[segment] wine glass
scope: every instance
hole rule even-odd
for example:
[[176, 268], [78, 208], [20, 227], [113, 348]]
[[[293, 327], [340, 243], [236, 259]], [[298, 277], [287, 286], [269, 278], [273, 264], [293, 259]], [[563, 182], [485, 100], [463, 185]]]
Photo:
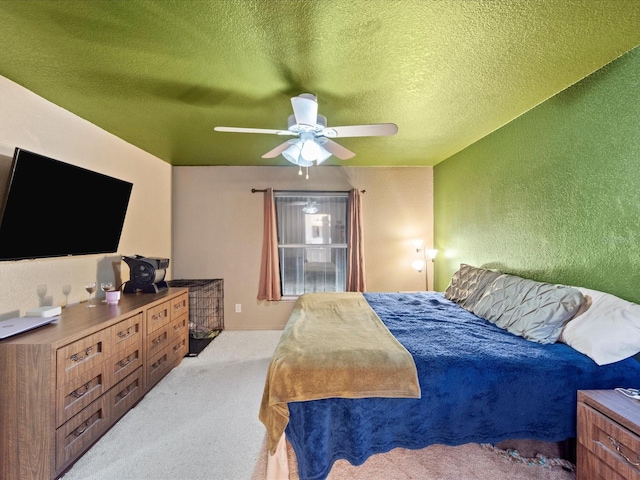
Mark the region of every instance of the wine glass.
[[92, 303], [92, 295], [96, 290], [96, 282], [91, 282], [85, 285], [86, 290], [89, 294], [89, 302], [87, 306], [87, 308], [91, 308], [96, 306]]
[[[113, 283], [109, 281], [105, 281], [107, 282], [102, 282], [100, 285], [101, 290], [104, 292], [108, 291], [113, 290]], [[102, 303], [106, 303], [106, 297], [103, 301], [102, 299]]]
[[65, 308], [68, 304], [68, 297], [71, 291], [71, 285], [69, 284], [64, 284], [62, 288], [62, 292], [65, 296]]
[[47, 285], [45, 284], [40, 284], [38, 285], [37, 286], [37, 294], [40, 300], [40, 305], [38, 306], [44, 306], [46, 293], [47, 293]]

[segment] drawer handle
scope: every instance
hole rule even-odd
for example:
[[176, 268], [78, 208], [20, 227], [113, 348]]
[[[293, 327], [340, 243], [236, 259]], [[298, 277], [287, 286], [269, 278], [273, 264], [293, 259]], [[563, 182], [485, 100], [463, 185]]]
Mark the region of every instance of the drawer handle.
[[131, 327], [128, 327], [125, 333], [124, 331], [119, 331], [117, 334], [118, 337], [122, 339], [126, 338], [131, 335]]
[[78, 354], [78, 353], [71, 355], [70, 359], [75, 362], [78, 362], [83, 361], [88, 357], [90, 356], [93, 350], [93, 347], [87, 347], [83, 353], [84, 354]]
[[163, 342], [166, 341], [166, 333], [163, 333], [163, 334], [152, 340], [152, 346], [154, 347]]
[[71, 431], [71, 435], [77, 438], [78, 437], [82, 435], [91, 424], [92, 424], [91, 419], [89, 419], [86, 421], [78, 427], [72, 432]]
[[131, 363], [131, 361], [129, 357], [126, 358], [121, 360], [117, 363], [118, 366], [122, 368], [125, 367]]
[[157, 361], [153, 364], [150, 366], [154, 369], [158, 368], [161, 365], [166, 361], [166, 357], [164, 356]]
[[608, 435], [608, 437], [610, 441], [613, 445], [620, 456], [631, 465], [636, 467], [640, 466], [640, 462], [634, 462], [622, 452], [622, 445], [615, 439], [610, 435]]
[[135, 384], [131, 384], [125, 389], [116, 395], [116, 401], [120, 401], [130, 394], [133, 389], [134, 389], [136, 385]]
[[91, 384], [91, 380], [81, 387], [70, 393], [70, 396], [77, 399], [85, 395], [89, 390]]
[[166, 317], [166, 311], [162, 311], [162, 312], [152, 315], [152, 319], [154, 322], [161, 319]]

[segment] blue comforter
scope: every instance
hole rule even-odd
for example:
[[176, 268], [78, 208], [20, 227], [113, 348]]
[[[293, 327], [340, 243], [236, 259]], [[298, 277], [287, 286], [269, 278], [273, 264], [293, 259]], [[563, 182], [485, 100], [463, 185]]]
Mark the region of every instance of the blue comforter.
[[348, 399], [337, 398], [289, 403], [290, 419], [285, 433], [296, 453], [300, 478], [306, 480], [325, 479], [335, 461], [341, 458], [360, 466], [371, 454], [386, 452], [397, 447], [420, 449], [432, 444], [494, 443], [507, 439], [534, 439], [546, 441], [559, 441], [576, 436], [576, 406], [577, 390], [640, 386], [640, 362], [631, 359], [605, 366], [597, 366], [590, 358], [561, 343], [545, 345], [529, 341], [503, 330], [463, 309], [439, 293], [364, 293], [366, 300], [393, 334], [413, 356], [416, 364], [422, 393], [421, 399], [398, 399], [382, 398]]

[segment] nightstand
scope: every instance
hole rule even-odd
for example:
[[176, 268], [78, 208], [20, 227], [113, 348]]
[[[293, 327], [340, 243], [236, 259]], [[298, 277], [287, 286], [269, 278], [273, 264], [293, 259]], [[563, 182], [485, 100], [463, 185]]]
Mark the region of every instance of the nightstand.
[[640, 480], [640, 401], [628, 398], [613, 390], [586, 390], [578, 392], [577, 419], [577, 480]]

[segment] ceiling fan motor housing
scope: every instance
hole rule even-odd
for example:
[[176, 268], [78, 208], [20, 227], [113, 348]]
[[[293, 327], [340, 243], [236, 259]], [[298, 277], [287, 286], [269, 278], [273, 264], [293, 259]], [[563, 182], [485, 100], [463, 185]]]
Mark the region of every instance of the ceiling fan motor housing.
[[124, 293], [134, 293], [141, 291], [144, 293], [156, 293], [161, 290], [169, 287], [164, 279], [169, 263], [169, 258], [164, 258], [146, 257], [139, 255], [134, 255], [133, 257], [123, 256], [121, 257], [128, 265], [130, 269], [130, 280], [124, 284]]
[[325, 116], [318, 114], [316, 118], [316, 122], [315, 125], [298, 124], [296, 120], [295, 115], [290, 115], [288, 118], [288, 131], [298, 133], [305, 132], [312, 132], [320, 134], [326, 128], [327, 124], [327, 120]]

